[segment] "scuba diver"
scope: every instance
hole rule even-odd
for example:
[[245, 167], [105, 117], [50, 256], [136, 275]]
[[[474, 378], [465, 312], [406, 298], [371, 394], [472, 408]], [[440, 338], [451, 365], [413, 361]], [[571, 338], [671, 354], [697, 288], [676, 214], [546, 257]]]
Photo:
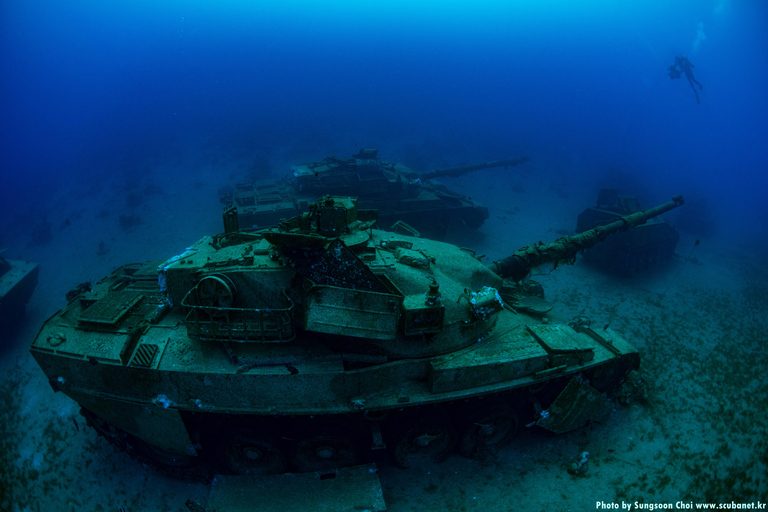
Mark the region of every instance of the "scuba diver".
[[681, 71], [677, 68], [676, 64], [674, 64], [670, 66], [669, 65], [668, 72], [671, 79], [677, 79], [681, 77]]
[[668, 72], [671, 79], [676, 79], [681, 77], [684, 73], [694, 91], [697, 103], [700, 103], [700, 98], [694, 84], [698, 85], [701, 91], [703, 88], [702, 84], [694, 78], [693, 71], [694, 65], [690, 62], [686, 56], [675, 56], [675, 63], [668, 68]]

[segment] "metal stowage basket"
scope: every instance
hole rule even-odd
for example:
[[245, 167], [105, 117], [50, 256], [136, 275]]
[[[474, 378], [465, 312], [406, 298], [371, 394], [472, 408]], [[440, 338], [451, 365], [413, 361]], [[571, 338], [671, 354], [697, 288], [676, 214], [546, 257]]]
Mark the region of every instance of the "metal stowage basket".
[[188, 334], [191, 338], [205, 340], [239, 342], [274, 343], [291, 341], [295, 336], [293, 323], [294, 315], [294, 304], [284, 291], [282, 293], [286, 303], [286, 308], [243, 308], [203, 305], [195, 304], [196, 287], [190, 290], [183, 299], [181, 304], [186, 310], [185, 322]]

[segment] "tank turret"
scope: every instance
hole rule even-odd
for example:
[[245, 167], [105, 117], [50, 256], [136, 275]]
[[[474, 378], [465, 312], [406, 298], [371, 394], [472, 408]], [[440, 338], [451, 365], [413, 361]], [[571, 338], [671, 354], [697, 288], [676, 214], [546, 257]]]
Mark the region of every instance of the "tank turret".
[[375, 149], [362, 149], [348, 159], [331, 156], [319, 161], [293, 166], [289, 174], [280, 180], [260, 180], [252, 184], [236, 185], [232, 196], [225, 196], [222, 201], [236, 205], [240, 227], [246, 228], [275, 226], [282, 219], [300, 215], [316, 198], [326, 194], [344, 195], [358, 197], [361, 208], [379, 210], [379, 226], [388, 230], [399, 221], [406, 223], [422, 235], [434, 239], [442, 239], [452, 230], [477, 230], [489, 216], [487, 208], [466, 196], [450, 190], [434, 179], [441, 177], [457, 177], [476, 170], [499, 167], [511, 167], [527, 162], [527, 157], [495, 161], [418, 173], [404, 165], [381, 161]]
[[[629, 372], [639, 366], [639, 353], [611, 328], [592, 328], [584, 318], [567, 324], [524, 301], [505, 299], [508, 279], [520, 279], [519, 263], [485, 265], [473, 252], [445, 243], [378, 230], [376, 212], [359, 208], [357, 198], [325, 196], [302, 213], [265, 232], [238, 231], [229, 214], [225, 233], [205, 237], [171, 259], [124, 266], [91, 287], [77, 290], [68, 305], [43, 325], [30, 350], [54, 389], [78, 401], [89, 424], [111, 441], [141, 459], [181, 472], [252, 474], [327, 470], [382, 459], [385, 454], [399, 466], [444, 459], [455, 450], [471, 458], [506, 444], [524, 424], [533, 424], [554, 432], [567, 432], [607, 413], [614, 407], [611, 398]], [[518, 251], [514, 257], [532, 267], [544, 261], [569, 261], [577, 248], [598, 241], [607, 233], [631, 227], [664, 210], [666, 205], [602, 228], [587, 242], [586, 235], [555, 254], [552, 249]]]
[[[679, 234], [674, 226], [661, 217], [656, 217], [637, 229], [630, 232], [617, 234], [605, 243], [585, 251], [585, 261], [617, 274], [633, 275], [669, 261], [674, 254], [679, 238]], [[602, 189], [599, 194], [597, 205], [586, 209], [578, 216], [576, 229], [577, 233], [585, 232], [599, 225], [607, 224], [621, 217], [641, 210], [640, 203], [634, 195], [620, 195], [618, 189]]]
[[556, 266], [561, 263], [572, 263], [579, 252], [593, 247], [599, 242], [603, 241], [612, 234], [631, 230], [666, 212], [683, 205], [684, 201], [682, 195], [674, 196], [671, 201], [647, 210], [637, 211], [604, 225], [598, 226], [575, 235], [563, 237], [549, 244], [538, 243], [532, 244], [520, 249], [510, 256], [502, 260], [493, 263], [491, 267], [493, 271], [503, 276], [519, 281], [528, 275], [533, 268], [545, 264], [552, 264]]

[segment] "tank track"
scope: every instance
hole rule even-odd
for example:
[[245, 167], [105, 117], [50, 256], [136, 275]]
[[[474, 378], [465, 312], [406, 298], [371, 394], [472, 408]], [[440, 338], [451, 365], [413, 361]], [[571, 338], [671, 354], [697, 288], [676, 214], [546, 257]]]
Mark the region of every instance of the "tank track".
[[[406, 405], [401, 409], [379, 413], [297, 417], [281, 416], [259, 417], [222, 414], [181, 412], [199, 456], [178, 456], [159, 449], [116, 427], [84, 408], [80, 412], [99, 434], [143, 465], [182, 480], [208, 482], [217, 474], [268, 474], [290, 472], [331, 471], [338, 468], [388, 460], [401, 467], [419, 466], [442, 461], [456, 451], [469, 458], [480, 458], [499, 449], [511, 441], [521, 428], [533, 425], [541, 411], [551, 404], [574, 376], [570, 375], [545, 382], [541, 386], [430, 406]], [[609, 396], [614, 400], [620, 393], [626, 372], [620, 371], [607, 376], [583, 375], [593, 379], [598, 390], [613, 390]], [[623, 375], [617, 384], [614, 376]]]
[[87, 425], [91, 427], [102, 437], [145, 467], [165, 474], [169, 476], [180, 480], [209, 483], [214, 475], [213, 470], [201, 461], [181, 466], [166, 462], [159, 458], [152, 456], [153, 452], [150, 445], [108, 422], [82, 406], [79, 413], [85, 418]]

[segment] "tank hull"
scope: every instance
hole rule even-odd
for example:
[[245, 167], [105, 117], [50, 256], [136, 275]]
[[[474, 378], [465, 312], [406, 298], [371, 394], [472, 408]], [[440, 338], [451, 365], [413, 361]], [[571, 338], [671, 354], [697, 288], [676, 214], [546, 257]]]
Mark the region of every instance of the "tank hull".
[[[415, 229], [422, 236], [438, 240], [444, 239], [454, 227], [475, 230], [479, 229], [489, 217], [488, 208], [466, 197], [455, 195], [441, 195], [425, 190], [416, 197], [397, 201], [390, 199], [383, 199], [360, 197], [360, 206], [365, 209], [378, 210], [381, 227], [389, 229], [401, 220]], [[286, 195], [283, 200], [270, 204], [255, 204], [251, 206], [238, 206], [238, 222], [243, 229], [260, 228], [277, 225], [281, 220], [293, 217], [306, 210], [306, 206], [310, 200], [310, 196], [297, 194], [293, 197]], [[242, 197], [250, 192], [241, 190], [236, 192], [234, 200], [235, 204], [243, 203]]]
[[0, 258], [0, 325], [11, 323], [18, 320], [24, 313], [25, 307], [35, 288], [38, 281], [39, 267], [37, 263]]
[[[655, 217], [629, 231], [614, 234], [602, 243], [584, 251], [585, 261], [617, 274], [632, 275], [657, 267], [671, 260], [674, 255], [679, 238], [679, 234], [675, 228], [661, 217]], [[621, 196], [609, 194], [604, 191], [600, 197], [610, 197], [610, 202], [603, 200], [599, 206], [586, 209], [578, 216], [576, 232], [580, 233], [590, 229], [616, 221], [623, 216], [639, 210], [639, 205], [633, 196]]]
[[[399, 220], [408, 224], [423, 236], [443, 240], [454, 226], [476, 231], [489, 217], [487, 208], [468, 197], [450, 190], [436, 180], [422, 179], [420, 175], [406, 166], [379, 161], [374, 150], [364, 150], [350, 160], [330, 157], [325, 160], [293, 167], [291, 174], [280, 180], [259, 180], [252, 184], [236, 184], [231, 200], [236, 207], [240, 228], [260, 228], [277, 225], [281, 219], [287, 219], [306, 211], [307, 205], [321, 195], [330, 193], [357, 197], [361, 209], [379, 210], [380, 227], [388, 229]], [[459, 175], [480, 168], [512, 166], [528, 160], [524, 159], [490, 162], [456, 169], [457, 173], [443, 172], [445, 176]]]
[[[474, 308], [475, 297], [462, 299], [467, 286], [502, 285], [502, 280], [470, 254], [448, 244], [371, 230], [365, 246], [383, 248], [364, 256], [366, 268], [380, 271], [390, 289], [366, 292], [306, 281], [321, 278], [306, 270], [299, 290], [297, 270], [276, 259], [269, 243], [258, 235], [230, 246], [208, 236], [185, 253], [161, 264], [129, 265], [114, 272], [44, 323], [30, 350], [55, 390], [63, 392], [81, 405], [90, 423], [110, 440], [140, 456], [171, 467], [201, 461], [221, 472], [247, 474], [262, 472], [303, 471], [353, 465], [379, 458], [386, 450], [399, 465], [409, 465], [413, 453], [438, 460], [458, 445], [470, 454], [479, 437], [473, 415], [498, 417], [500, 433], [542, 418], [541, 412], [551, 406], [573, 381], [599, 394], [612, 391], [639, 362], [638, 353], [614, 331], [546, 323], [542, 317], [504, 309], [487, 313]], [[223, 293], [215, 295], [217, 307], [190, 305], [190, 295], [203, 283], [229, 283], [240, 299], [262, 300], [254, 336], [221, 305], [231, 299]], [[267, 308], [290, 316], [290, 327], [263, 327], [279, 323], [263, 316]], [[429, 284], [438, 285], [443, 296], [460, 299], [424, 301]], [[569, 426], [541, 425], [555, 431], [582, 426], [589, 418]], [[412, 260], [412, 254], [429, 255], [431, 264]], [[295, 287], [280, 299], [271, 291]], [[209, 311], [205, 321], [197, 319], [198, 307]], [[332, 245], [326, 253], [339, 253], [344, 248]], [[574, 402], [564, 416], [583, 406]], [[493, 443], [507, 439], [499, 433]], [[205, 277], [207, 267], [217, 270]]]

